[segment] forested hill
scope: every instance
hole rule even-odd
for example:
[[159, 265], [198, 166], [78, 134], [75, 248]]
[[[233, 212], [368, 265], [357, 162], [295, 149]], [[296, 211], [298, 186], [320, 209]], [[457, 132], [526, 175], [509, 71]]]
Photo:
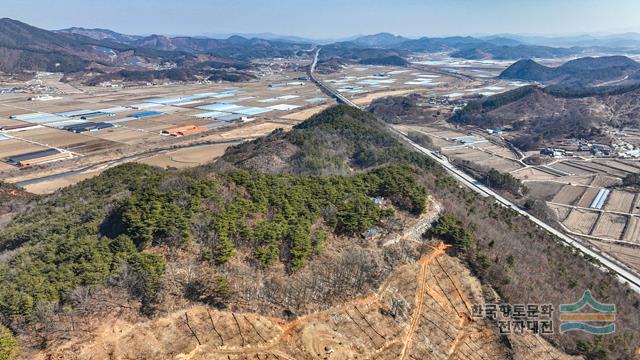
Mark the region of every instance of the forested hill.
[[532, 60], [521, 60], [513, 64], [503, 71], [499, 77], [503, 79], [512, 79], [534, 81], [550, 84], [561, 84], [574, 87], [599, 86], [616, 83], [618, 85], [637, 83], [639, 79], [640, 63], [624, 56], [605, 56], [601, 57], [585, 57], [569, 61], [557, 67], [550, 67], [542, 65]]
[[249, 143], [242, 144], [229, 149], [215, 166], [222, 168], [229, 165], [264, 172], [283, 172], [297, 174], [323, 175], [328, 174], [352, 174], [356, 171], [389, 163], [407, 162], [434, 171], [438, 171], [433, 162], [427, 158], [409, 150], [396, 139], [386, 128], [386, 124], [371, 114], [343, 105], [338, 105], [313, 116], [306, 121], [296, 126], [289, 132], [275, 131], [268, 136]]
[[639, 127], [640, 106], [637, 101], [640, 90], [640, 85], [628, 85], [630, 86], [574, 89], [557, 86], [549, 86], [545, 88], [534, 86], [527, 86], [471, 102], [451, 117], [450, 122], [461, 124], [471, 124], [485, 128], [510, 128], [514, 130], [511, 134], [515, 145], [528, 150], [540, 147], [551, 141], [564, 138], [589, 138], [600, 141], [604, 135], [601, 129], [603, 123], [614, 128]]

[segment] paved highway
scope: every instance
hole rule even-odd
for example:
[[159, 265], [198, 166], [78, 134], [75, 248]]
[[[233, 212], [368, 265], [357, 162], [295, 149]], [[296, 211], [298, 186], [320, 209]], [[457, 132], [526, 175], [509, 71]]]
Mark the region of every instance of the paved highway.
[[[571, 247], [579, 251], [584, 255], [597, 259], [603, 267], [617, 274], [620, 281], [629, 285], [631, 289], [640, 294], [640, 276], [626, 266], [607, 254], [589, 245], [583, 243], [554, 228], [543, 221], [533, 216], [494, 191], [462, 171], [449, 162], [446, 157], [423, 147], [410, 140], [407, 135], [390, 126], [390, 130], [397, 135], [416, 150], [426, 155], [444, 167], [451, 176], [472, 190], [485, 197], [493, 197], [498, 203], [515, 211], [521, 215], [526, 217], [543, 229], [554, 235], [566, 245]], [[360, 109], [360, 107], [355, 104], [332, 87], [324, 82], [314, 74], [320, 52], [319, 48], [315, 54], [313, 62], [310, 68], [310, 77], [319, 87], [342, 103], [349, 106]]]

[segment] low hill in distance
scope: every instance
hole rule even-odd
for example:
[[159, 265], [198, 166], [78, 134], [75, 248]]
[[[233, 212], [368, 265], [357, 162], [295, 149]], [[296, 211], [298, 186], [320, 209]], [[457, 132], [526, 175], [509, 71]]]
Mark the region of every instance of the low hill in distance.
[[358, 45], [368, 47], [392, 47], [399, 44], [409, 40], [409, 39], [404, 37], [388, 33], [377, 33], [379, 34], [368, 35], [356, 38], [352, 42]]
[[360, 64], [372, 65], [389, 66], [399, 66], [401, 67], [406, 66], [410, 63], [402, 57], [395, 55], [385, 57], [367, 58], [359, 61]]
[[127, 44], [140, 39], [144, 36], [122, 34], [108, 29], [100, 29], [98, 28], [90, 29], [79, 27], [72, 27], [70, 28], [54, 31], [58, 33], [75, 34], [84, 36], [98, 40], [109, 40], [121, 43]]
[[535, 81], [547, 84], [559, 84], [571, 86], [595, 86], [628, 84], [637, 81], [640, 73], [640, 63], [624, 56], [607, 56], [605, 57], [588, 57], [572, 60], [558, 67], [548, 67], [531, 60], [521, 60], [511, 65], [500, 74], [499, 78], [506, 79]]
[[491, 43], [483, 44], [478, 46], [468, 47], [452, 52], [451, 56], [455, 58], [461, 58], [471, 60], [507, 60], [527, 58], [552, 58], [570, 56], [582, 51], [574, 48], [557, 48], [542, 46], [537, 46], [521, 44], [513, 45], [504, 45], [505, 41], [499, 39], [497, 44]]
[[388, 132], [384, 123], [370, 114], [345, 106], [338, 106], [325, 110], [293, 128], [290, 132], [276, 131], [264, 138], [251, 142], [229, 148], [223, 157], [215, 164], [216, 168], [226, 169], [229, 165], [261, 172], [318, 175], [336, 174], [347, 175], [359, 170], [388, 163], [406, 162], [430, 168], [434, 163], [408, 150]]

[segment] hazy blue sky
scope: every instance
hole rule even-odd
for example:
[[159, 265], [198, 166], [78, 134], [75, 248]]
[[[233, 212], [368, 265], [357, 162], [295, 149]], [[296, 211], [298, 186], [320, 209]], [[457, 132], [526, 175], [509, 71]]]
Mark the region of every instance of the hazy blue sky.
[[640, 31], [640, 0], [314, 0], [74, 0], [1, 0], [0, 16], [12, 18], [51, 30], [73, 26], [110, 28], [120, 32], [136, 34], [189, 34], [241, 32], [246, 33], [269, 32], [318, 38], [339, 37], [385, 31], [410, 36], [492, 33], [563, 34]]

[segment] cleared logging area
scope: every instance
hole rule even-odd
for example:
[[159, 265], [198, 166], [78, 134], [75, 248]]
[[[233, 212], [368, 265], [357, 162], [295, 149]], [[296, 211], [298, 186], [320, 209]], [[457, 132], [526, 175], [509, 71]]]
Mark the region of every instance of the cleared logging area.
[[[494, 323], [472, 317], [471, 304], [484, 302], [480, 283], [459, 260], [445, 254], [445, 246], [441, 243], [415, 263], [398, 268], [374, 295], [351, 301], [323, 312], [309, 314], [290, 321], [256, 315], [212, 310], [203, 306], [198, 306], [139, 324], [125, 327], [119, 332], [103, 331], [94, 342], [84, 342], [82, 352], [100, 358], [266, 359], [379, 359], [383, 360], [412, 359], [510, 359], [514, 354], [539, 359], [570, 359], [543, 340], [527, 333], [499, 338]], [[60, 355], [77, 353], [79, 349], [64, 348]]]

